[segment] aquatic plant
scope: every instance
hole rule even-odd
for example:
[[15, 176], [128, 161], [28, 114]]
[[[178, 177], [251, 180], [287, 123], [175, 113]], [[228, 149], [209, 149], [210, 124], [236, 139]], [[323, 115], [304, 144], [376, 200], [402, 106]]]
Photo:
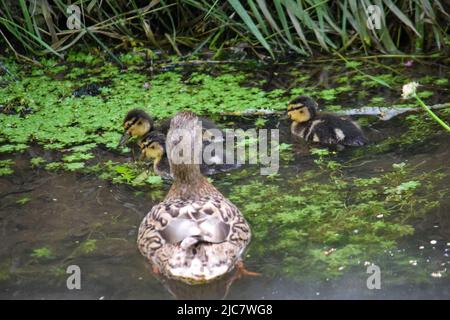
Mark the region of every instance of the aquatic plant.
[[[230, 197], [244, 212], [254, 231], [254, 240], [249, 253], [251, 261], [271, 256], [272, 262], [266, 264], [263, 272], [276, 275], [287, 274], [291, 277], [298, 280], [333, 278], [340, 275], [349, 268], [362, 267], [363, 261], [372, 261], [389, 250], [396, 248], [398, 241], [404, 237], [415, 233], [411, 223], [437, 205], [446, 195], [437, 193], [423, 197], [416, 197], [424, 190], [445, 178], [434, 173], [417, 174], [404, 163], [393, 166], [391, 172], [364, 178], [336, 174], [335, 169], [327, 169], [328, 165], [320, 165], [332, 160], [329, 153], [316, 149], [315, 154], [322, 159], [319, 165], [321, 169], [296, 174], [281, 183], [275, 178], [268, 181], [255, 180], [233, 187]], [[399, 257], [397, 263], [402, 264], [407, 257]]]
[[9, 159], [5, 160], [0, 160], [0, 176], [3, 176], [12, 174], [14, 172], [12, 168], [11, 167], [13, 164], [14, 163], [13, 160]]
[[40, 247], [42, 248], [38, 248], [34, 249], [31, 255], [32, 257], [37, 258], [44, 259], [48, 259], [52, 257], [53, 255], [52, 250], [47, 247]]
[[421, 107], [425, 109], [425, 110], [432, 118], [449, 132], [450, 132], [450, 126], [449, 126], [442, 120], [424, 103], [419, 94], [417, 94], [417, 88], [420, 84], [416, 82], [410, 82], [412, 83], [405, 84], [402, 89], [403, 93], [402, 94], [402, 98], [405, 99], [412, 98], [416, 98], [416, 99]]
[[79, 248], [83, 253], [87, 254], [91, 253], [95, 251], [97, 247], [97, 240], [95, 239], [88, 239], [81, 243]]
[[16, 200], [16, 203], [21, 205], [25, 205], [27, 203], [31, 200], [30, 198], [25, 196], [26, 197], [21, 197], [20, 199]]
[[94, 172], [99, 175], [102, 179], [110, 180], [114, 183], [123, 183], [135, 186], [151, 185], [152, 186], [159, 186], [163, 184], [162, 178], [149, 170], [150, 166], [146, 167], [132, 163], [115, 163], [110, 160], [102, 164], [98, 164], [87, 168], [87, 172]]

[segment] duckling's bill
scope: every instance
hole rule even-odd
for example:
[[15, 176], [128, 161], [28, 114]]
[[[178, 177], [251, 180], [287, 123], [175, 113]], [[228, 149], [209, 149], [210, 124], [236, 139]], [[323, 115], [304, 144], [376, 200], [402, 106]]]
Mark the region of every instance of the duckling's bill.
[[125, 132], [122, 136], [119, 142], [119, 146], [122, 147], [124, 147], [128, 141], [131, 137], [131, 135], [127, 132]]
[[144, 110], [138, 109], [133, 109], [128, 112], [123, 121], [123, 128], [124, 132], [120, 140], [119, 145], [123, 147], [128, 141], [131, 137], [138, 138], [142, 137], [152, 130], [153, 124], [153, 120], [151, 116], [147, 114]]
[[290, 119], [296, 122], [305, 122], [311, 119], [311, 114], [307, 107], [302, 105], [303, 104], [290, 104], [288, 107], [288, 112], [287, 112]]

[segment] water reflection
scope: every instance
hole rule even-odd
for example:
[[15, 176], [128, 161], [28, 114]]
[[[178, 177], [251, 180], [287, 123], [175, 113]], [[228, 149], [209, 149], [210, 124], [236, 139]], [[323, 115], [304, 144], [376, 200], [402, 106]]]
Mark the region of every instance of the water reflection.
[[203, 300], [220, 300], [224, 299], [228, 296], [231, 285], [238, 279], [236, 271], [232, 271], [221, 278], [207, 284], [195, 285], [190, 285], [183, 282], [171, 279], [158, 275], [154, 275], [175, 299], [184, 300], [194, 300], [198, 299]]

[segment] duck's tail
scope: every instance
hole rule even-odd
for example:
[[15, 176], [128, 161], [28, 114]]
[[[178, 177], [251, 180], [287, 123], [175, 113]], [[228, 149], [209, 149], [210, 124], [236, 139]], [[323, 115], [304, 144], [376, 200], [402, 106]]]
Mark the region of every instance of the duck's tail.
[[204, 242], [200, 239], [196, 237], [188, 237], [181, 242], [174, 251], [173, 254], [169, 260], [167, 274], [170, 278], [174, 278], [190, 284], [200, 284], [210, 282], [223, 276], [234, 268], [237, 260], [238, 253], [235, 247], [228, 242], [220, 243], [212, 243]]
[[191, 247], [198, 243], [201, 239], [201, 237], [199, 236], [191, 236], [186, 238], [180, 243], [180, 247], [184, 250], [188, 250]]

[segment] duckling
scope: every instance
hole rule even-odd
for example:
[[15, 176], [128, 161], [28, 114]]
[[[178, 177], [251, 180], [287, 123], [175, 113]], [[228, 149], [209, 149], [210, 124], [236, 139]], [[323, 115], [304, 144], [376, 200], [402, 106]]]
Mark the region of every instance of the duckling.
[[[169, 129], [170, 125], [170, 119], [163, 120], [158, 127], [155, 126], [153, 118], [147, 113], [141, 109], [131, 109], [126, 115], [123, 121], [124, 132], [120, 140], [119, 145], [124, 146], [130, 138], [138, 138], [138, 144], [140, 139], [150, 132], [155, 130], [160, 132], [166, 135]], [[216, 124], [209, 119], [205, 118], [199, 118], [202, 123], [202, 132], [204, 133], [203, 138], [208, 143], [211, 137], [204, 132], [208, 133], [210, 129], [220, 130]]]
[[314, 142], [326, 145], [336, 145], [341, 148], [345, 146], [360, 146], [365, 145], [368, 141], [360, 128], [355, 122], [348, 118], [326, 113], [317, 113], [318, 106], [316, 102], [309, 97], [304, 96], [300, 96], [289, 103], [287, 112], [292, 121], [291, 128], [291, 133], [295, 136], [302, 138], [307, 141]]
[[164, 134], [155, 131], [147, 133], [138, 143], [141, 150], [140, 162], [147, 158], [153, 160], [153, 168], [155, 173], [164, 178], [171, 179], [169, 162], [166, 154], [165, 143], [166, 138]]
[[149, 132], [154, 129], [154, 122], [152, 117], [143, 110], [139, 109], [133, 109], [128, 112], [123, 121], [124, 132], [120, 140], [119, 145], [124, 146], [130, 138], [141, 138]]
[[[243, 268], [242, 257], [251, 239], [250, 227], [242, 214], [236, 206], [226, 198], [201, 174], [199, 166], [194, 160], [199, 156], [199, 151], [194, 148], [194, 142], [198, 140], [196, 129], [199, 120], [197, 116], [191, 112], [185, 111], [177, 114], [171, 121], [171, 125], [166, 139], [167, 153], [171, 174], [174, 178], [174, 182], [164, 200], [153, 207], [143, 220], [139, 229], [137, 242], [139, 250], [150, 262], [153, 272], [191, 284], [208, 283], [223, 276], [235, 268], [245, 274], [252, 274]], [[190, 150], [191, 158], [187, 161], [181, 162], [178, 155], [180, 150]], [[183, 135], [179, 129], [190, 133]]]
[[[130, 138], [137, 138], [137, 143], [141, 150], [140, 162], [147, 158], [154, 161], [154, 168], [156, 173], [163, 177], [170, 177], [167, 158], [164, 154], [165, 148], [162, 138], [168, 132], [170, 125], [170, 119], [162, 121], [158, 127], [156, 127], [152, 117], [142, 109], [132, 109], [126, 115], [123, 122], [123, 127], [125, 131], [118, 145], [124, 146]], [[222, 159], [212, 155], [207, 159], [209, 164], [202, 163], [201, 170], [203, 174], [208, 175], [229, 171], [240, 167], [240, 164], [225, 164], [226, 154], [224, 154]], [[214, 122], [206, 118], [198, 118], [201, 122], [202, 130], [202, 137], [203, 147], [213, 144], [219, 144], [223, 142], [219, 137], [213, 136], [219, 132], [223, 138], [225, 135]], [[153, 132], [157, 132], [157, 135], [148, 135]], [[156, 149], [149, 148], [152, 144]]]
[[[155, 173], [164, 178], [171, 179], [169, 162], [167, 156], [165, 142], [166, 138], [164, 134], [154, 131], [148, 133], [138, 142], [141, 152], [140, 161], [144, 161], [146, 159], [151, 159], [153, 162], [153, 168]], [[239, 164], [227, 164], [219, 163], [207, 164], [203, 162], [200, 165], [201, 174], [206, 175], [212, 175], [229, 171], [235, 169], [241, 165]]]

